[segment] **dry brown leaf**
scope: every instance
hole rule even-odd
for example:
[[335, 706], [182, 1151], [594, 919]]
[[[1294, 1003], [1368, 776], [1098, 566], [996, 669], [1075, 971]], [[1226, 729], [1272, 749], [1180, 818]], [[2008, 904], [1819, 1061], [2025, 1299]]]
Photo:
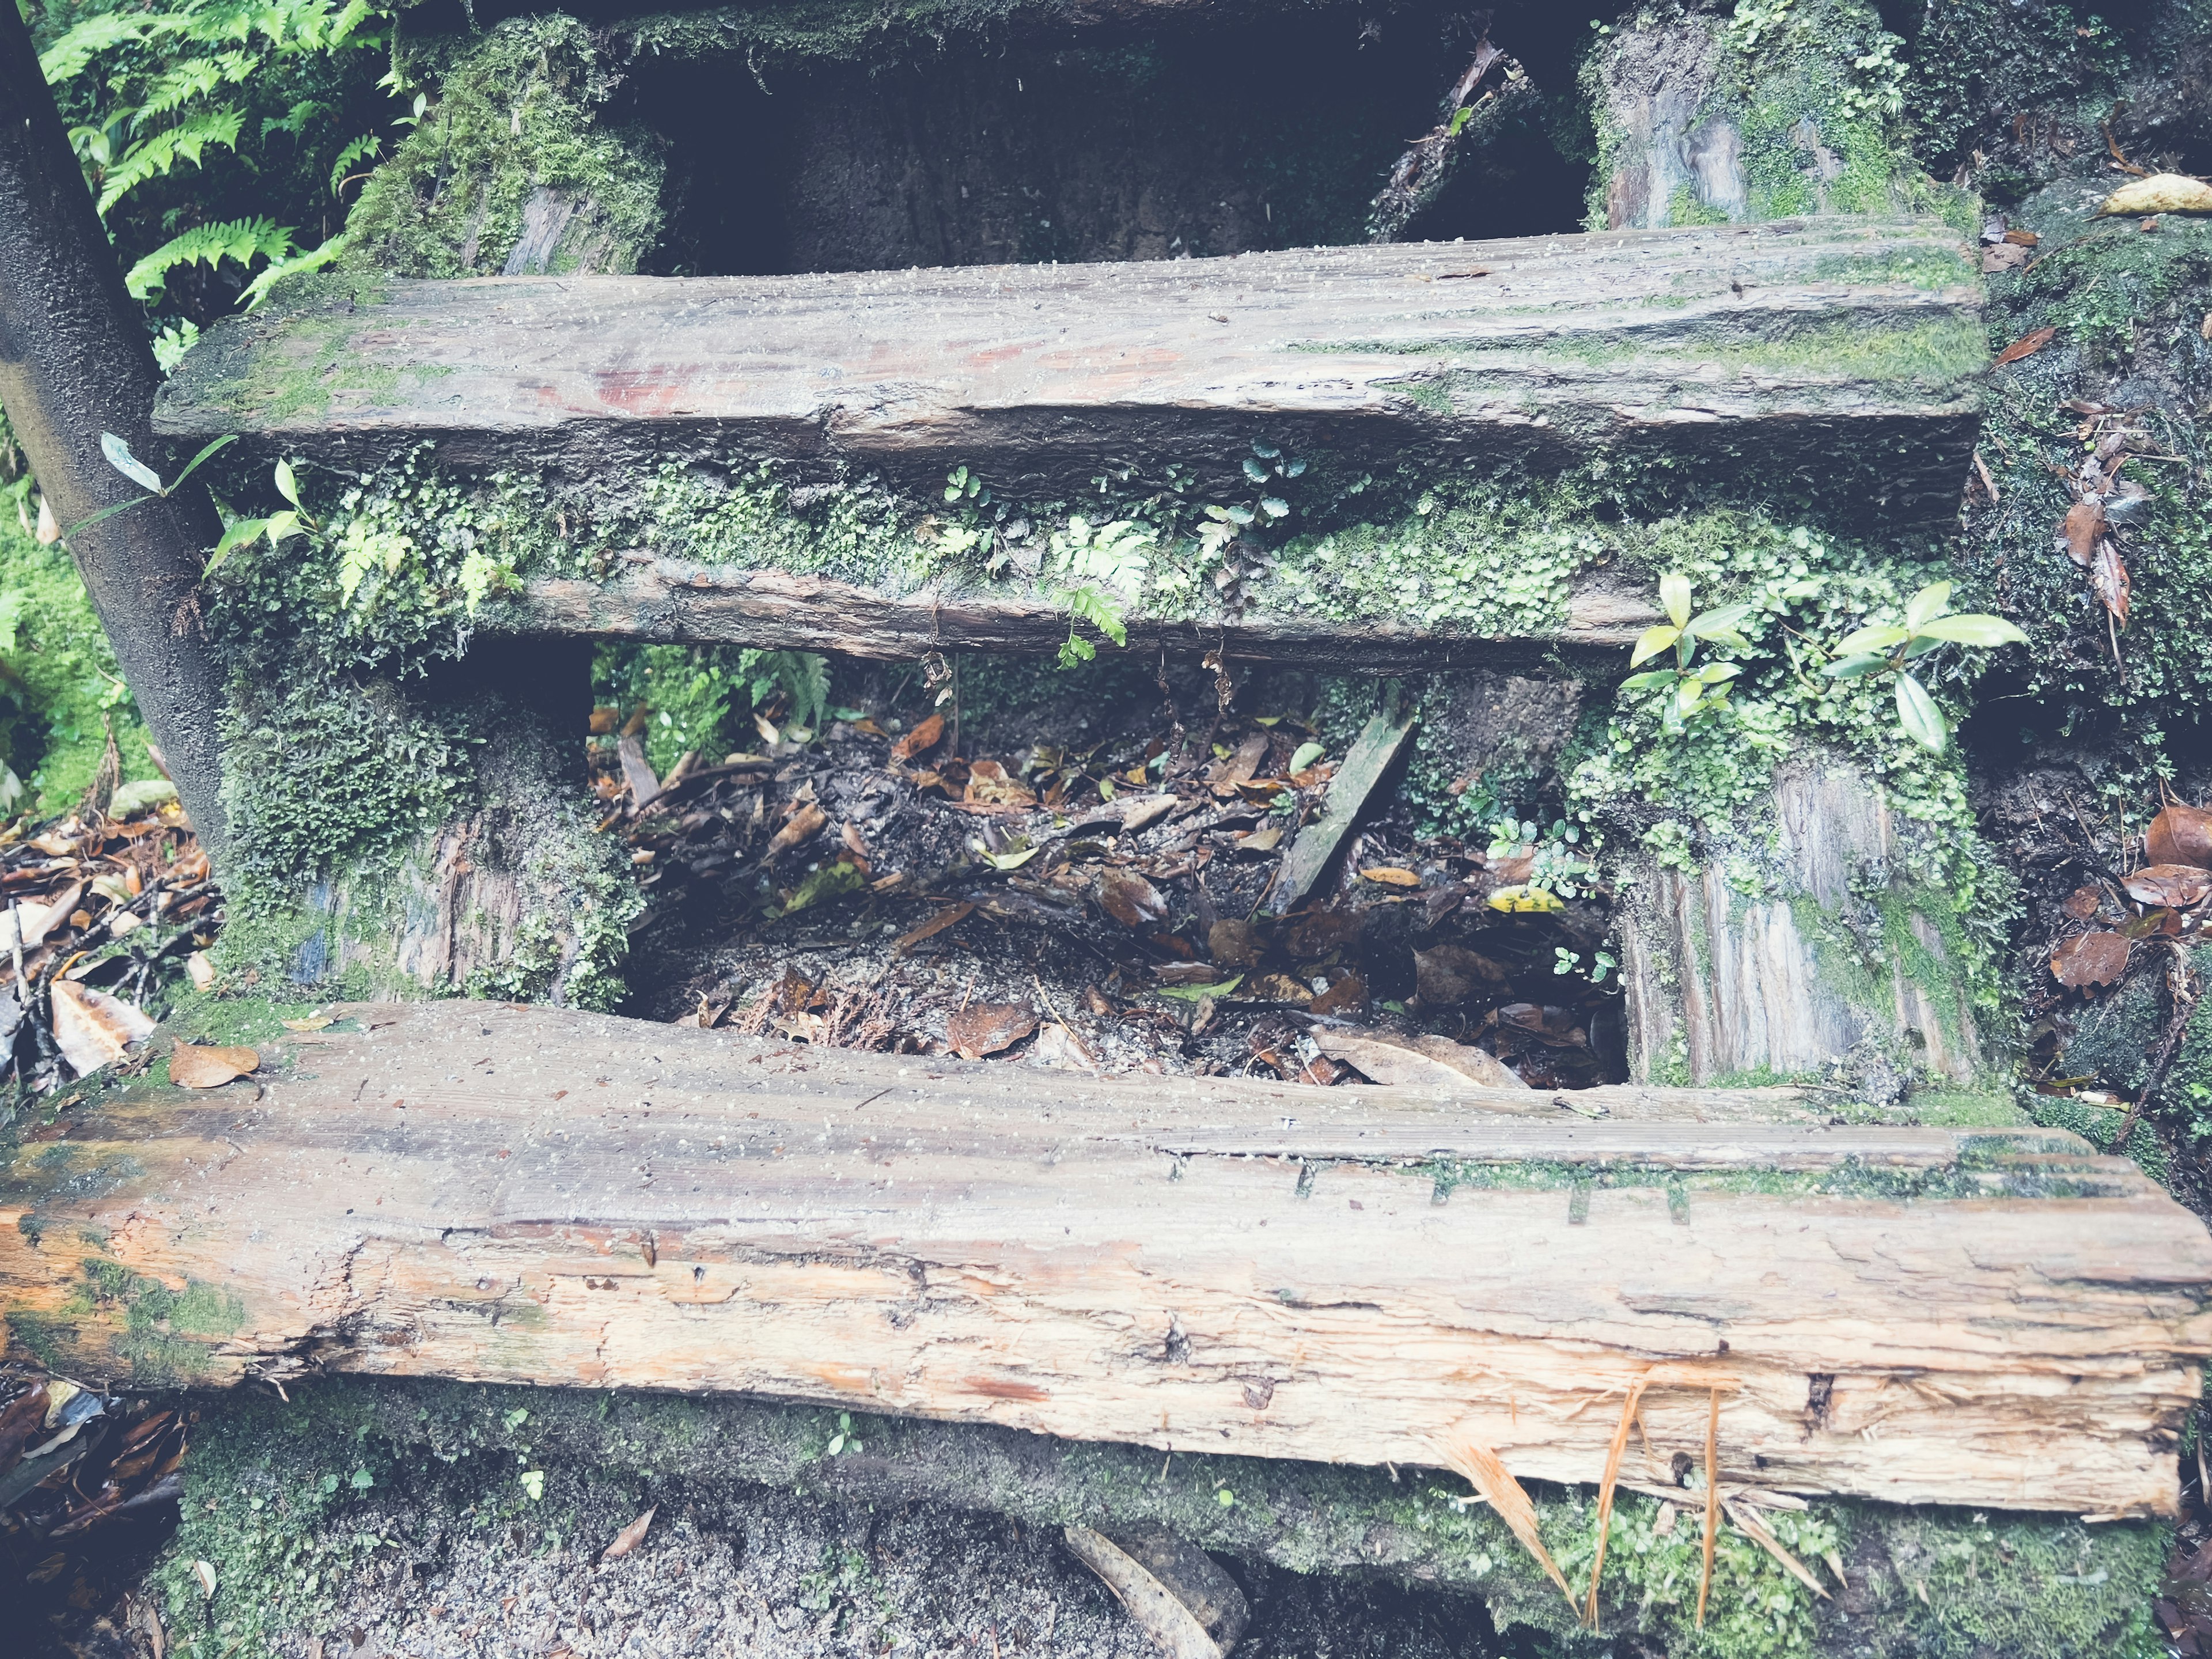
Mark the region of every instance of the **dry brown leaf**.
[[1985, 274], [1994, 274], [2021, 268], [2033, 257], [2029, 246], [2007, 242], [2002, 242], [1983, 248], [1980, 270]]
[[1368, 1002], [1368, 991], [1363, 976], [1356, 972], [1348, 972], [1313, 1000], [1310, 1011], [1316, 1015], [1333, 1016], [1354, 1014], [1364, 1009]]
[[85, 890], [85, 883], [78, 882], [64, 890], [53, 901], [43, 904], [12, 904], [4, 915], [0, 915], [0, 954], [11, 951], [17, 941], [17, 930], [20, 926], [21, 945], [27, 951], [43, 943], [50, 933], [72, 914]]
[[1027, 1004], [978, 1003], [954, 1014], [947, 1020], [946, 1038], [961, 1058], [975, 1060], [1003, 1050], [1036, 1030], [1040, 1020], [1035, 1009]]
[[2212, 213], [2212, 185], [2186, 175], [2160, 173], [2130, 181], [2108, 195], [2098, 210], [2100, 216], [2112, 216], [2172, 213]]
[[194, 1089], [214, 1089], [256, 1070], [260, 1060], [254, 1048], [200, 1046], [179, 1041], [173, 1050], [169, 1060], [169, 1080], [179, 1086]]
[[822, 830], [827, 823], [827, 815], [817, 804], [811, 801], [800, 804], [792, 816], [771, 839], [764, 855], [764, 861], [772, 861], [793, 848], [810, 839]]
[[588, 729], [590, 734], [597, 736], [613, 735], [622, 719], [620, 708], [611, 707], [599, 707], [592, 709], [589, 716]]
[[2197, 905], [2212, 890], [2212, 871], [2189, 864], [2155, 864], [2141, 868], [2123, 878], [2122, 886], [2130, 897], [2142, 904], [2185, 909]]
[[2033, 331], [2016, 341], [1996, 356], [1992, 367], [2002, 367], [2018, 362], [2039, 351], [2048, 345], [2056, 336], [2056, 327], [2046, 326]]
[[1100, 902], [1108, 913], [1125, 927], [1139, 930], [1165, 919], [1169, 912], [1166, 901], [1146, 878], [1129, 870], [1109, 869], [1102, 878]]
[[2092, 585], [2100, 599], [2119, 623], [2124, 625], [2128, 619], [2131, 589], [2130, 577], [2112, 539], [2108, 537], [2099, 539], [2092, 568]]
[[617, 758], [623, 778], [630, 792], [635, 807], [641, 810], [656, 798], [661, 791], [659, 780], [647, 760], [640, 739], [632, 734], [618, 738]]
[[2061, 908], [2064, 914], [2073, 920], [2086, 921], [2095, 915], [2104, 902], [2105, 896], [2102, 888], [2091, 884], [2078, 888], [2063, 901]]
[[843, 844], [859, 862], [864, 872], [868, 868], [869, 855], [867, 847], [859, 829], [848, 820], [842, 825], [840, 834]]
[[1390, 866], [1376, 866], [1362, 870], [1359, 873], [1362, 878], [1372, 882], [1402, 888], [1418, 888], [1421, 879], [1415, 872], [1401, 867]]
[[1346, 1062], [1376, 1084], [1389, 1086], [1464, 1088], [1468, 1086], [1526, 1091], [1528, 1085], [1504, 1063], [1485, 1050], [1432, 1035], [1403, 1037], [1377, 1033], [1352, 1033], [1320, 1026], [1310, 1034], [1318, 1049], [1331, 1058]]
[[619, 1559], [630, 1553], [643, 1540], [657, 1510], [657, 1505], [650, 1507], [625, 1527], [603, 1552], [600, 1559], [604, 1561]]
[[2212, 869], [2212, 811], [2179, 803], [2164, 808], [2152, 821], [2146, 834], [2145, 854], [2154, 865], [2189, 865]]
[[1508, 971], [1495, 961], [1460, 945], [1447, 944], [1415, 952], [1418, 996], [1424, 1004], [1442, 1007], [1456, 1006], [1479, 993], [1485, 986], [1504, 984], [1509, 978]]
[[974, 912], [976, 907], [973, 902], [963, 902], [942, 908], [900, 937], [894, 945], [895, 954], [905, 955], [915, 945], [954, 926]]
[[890, 756], [894, 761], [904, 763], [934, 746], [942, 736], [945, 722], [942, 714], [932, 714], [893, 744]]
[[1209, 930], [1207, 939], [1208, 955], [1215, 963], [1231, 967], [1249, 968], [1256, 965], [1266, 950], [1266, 939], [1259, 928], [1250, 921], [1238, 919], [1224, 919], [1216, 921]]
[[2067, 512], [2056, 540], [2076, 564], [2086, 568], [2093, 563], [2096, 545], [2105, 529], [2105, 516], [2101, 503], [2092, 499], [2075, 502]]
[[185, 964], [188, 978], [196, 989], [204, 991], [213, 985], [216, 977], [216, 970], [210, 960], [204, 951], [194, 951], [187, 957]]
[[51, 988], [54, 1037], [70, 1066], [83, 1076], [121, 1058], [129, 1044], [151, 1036], [156, 1024], [132, 1005], [106, 993], [66, 980], [58, 980]]
[[976, 804], [1023, 807], [1035, 806], [1035, 793], [1018, 778], [1007, 774], [1002, 763], [989, 759], [973, 762], [963, 799]]
[[1148, 826], [1174, 809], [1180, 800], [1173, 793], [1146, 795], [1121, 795], [1113, 803], [1123, 832], [1133, 834]]
[[1466, 1477], [1514, 1534], [1579, 1615], [1580, 1608], [1560, 1570], [1541, 1540], [1536, 1511], [1526, 1492], [1502, 1463], [1496, 1452], [1473, 1434], [1470, 1425], [1463, 1422], [1451, 1429], [1437, 1448], [1446, 1465]]
[[2130, 946], [2128, 939], [2118, 933], [2100, 930], [2062, 942], [2051, 957], [2051, 969], [2061, 984], [2071, 988], [2113, 983], [2125, 972]]

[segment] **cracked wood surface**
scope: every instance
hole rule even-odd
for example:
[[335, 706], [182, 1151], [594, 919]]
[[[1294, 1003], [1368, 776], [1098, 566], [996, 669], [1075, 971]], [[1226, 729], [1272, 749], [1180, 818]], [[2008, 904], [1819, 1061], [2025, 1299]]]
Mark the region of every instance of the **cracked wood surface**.
[[264, 1080], [194, 1096], [144, 1081], [28, 1139], [0, 1179], [0, 1294], [13, 1342], [84, 1377], [222, 1383], [328, 1370], [762, 1395], [1141, 1444], [1329, 1462], [1436, 1463], [1438, 1438], [1463, 1423], [1523, 1477], [1595, 1481], [1628, 1383], [1656, 1373], [1624, 1479], [1662, 1480], [1674, 1451], [1701, 1455], [1707, 1390], [1718, 1386], [1726, 1469], [1782, 1490], [2112, 1515], [2173, 1512], [2177, 1438], [2212, 1342], [2212, 1240], [2135, 1169], [2062, 1133], [1833, 1126], [1797, 1092], [1614, 1089], [1565, 1096], [1305, 1089], [1236, 1079], [1097, 1079], [1021, 1066], [846, 1053], [547, 1009], [452, 1002], [353, 1008], [365, 1027], [272, 1046]]
[[1840, 218], [1476, 242], [1305, 249], [1153, 263], [998, 266], [769, 277], [527, 277], [340, 284], [287, 313], [272, 307], [212, 326], [162, 391], [155, 429], [181, 442], [240, 431], [246, 456], [293, 456], [358, 470], [435, 442], [441, 462], [468, 469], [544, 467], [574, 480], [732, 454], [796, 462], [826, 479], [872, 471], [934, 497], [949, 470], [969, 465], [1006, 501], [1085, 495], [1101, 469], [1190, 467], [1201, 488], [1233, 487], [1256, 438], [1344, 468], [1465, 463], [1552, 471], [1595, 460], [1749, 479], [1755, 490], [1829, 490], [1853, 513], [1935, 525], [1953, 518], [1977, 422], [1976, 380], [1987, 362], [1978, 280], [1955, 233], [1935, 222]]

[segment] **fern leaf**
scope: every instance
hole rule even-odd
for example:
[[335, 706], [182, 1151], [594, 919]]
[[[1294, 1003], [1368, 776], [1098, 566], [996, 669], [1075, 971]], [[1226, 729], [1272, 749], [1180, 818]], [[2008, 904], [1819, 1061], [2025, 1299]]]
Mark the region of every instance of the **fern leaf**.
[[198, 167], [205, 149], [210, 146], [234, 150], [244, 118], [242, 111], [234, 107], [197, 114], [134, 145], [106, 175], [96, 210], [104, 216], [128, 191], [153, 178], [166, 175], [183, 161]]
[[346, 250], [347, 236], [343, 232], [331, 237], [315, 249], [275, 261], [248, 283], [239, 297], [241, 307], [251, 310], [266, 298], [276, 284], [287, 276], [321, 270], [333, 262]]
[[179, 266], [204, 262], [214, 268], [228, 257], [248, 266], [258, 255], [281, 262], [295, 250], [290, 228], [280, 228], [269, 219], [258, 217], [202, 225], [185, 231], [139, 260], [126, 276], [126, 286], [132, 297], [144, 301], [161, 292], [168, 273]]

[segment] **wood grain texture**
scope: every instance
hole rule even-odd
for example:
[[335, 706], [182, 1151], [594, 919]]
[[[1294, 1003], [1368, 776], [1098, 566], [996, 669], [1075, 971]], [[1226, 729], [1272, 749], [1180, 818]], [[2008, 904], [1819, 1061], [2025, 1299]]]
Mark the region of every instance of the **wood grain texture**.
[[65, 1115], [0, 1178], [0, 1293], [13, 1340], [85, 1376], [218, 1383], [324, 1370], [763, 1395], [1099, 1439], [1328, 1462], [1436, 1463], [1446, 1434], [1474, 1434], [1524, 1479], [1596, 1480], [1625, 1389], [1642, 1376], [1653, 1468], [1633, 1449], [1624, 1479], [1661, 1480], [1673, 1452], [1701, 1447], [1707, 1387], [1732, 1384], [1720, 1413], [1724, 1468], [1783, 1490], [2106, 1514], [2172, 1513], [2177, 1437], [2212, 1341], [2212, 1240], [2136, 1170], [2062, 1134], [1831, 1127], [1785, 1090], [1759, 1103], [1796, 1121], [1705, 1123], [1721, 1091], [1607, 1091], [1616, 1116], [1591, 1121], [1544, 1095], [1446, 1097], [1210, 1079], [1088, 1079], [1022, 1066], [852, 1054], [550, 1010], [446, 1003], [358, 1008], [368, 1030], [288, 1044], [259, 1099], [246, 1084], [192, 1097], [153, 1086]]
[[[486, 631], [521, 635], [582, 636], [836, 653], [870, 659], [910, 662], [934, 649], [1042, 654], [1056, 650], [1070, 631], [1066, 609], [1030, 591], [1013, 597], [955, 589], [898, 592], [819, 577], [641, 555], [626, 571], [605, 581], [560, 577], [531, 580], [518, 599], [487, 605], [479, 620]], [[1293, 663], [1319, 672], [1387, 674], [1474, 666], [1540, 668], [1560, 654], [1575, 660], [1603, 653], [1615, 660], [1644, 629], [1663, 619], [1648, 590], [1634, 591], [1619, 572], [1577, 578], [1568, 599], [1566, 626], [1554, 632], [1503, 639], [1449, 634], [1402, 618], [1341, 622], [1292, 611], [1269, 610], [1230, 620], [1173, 621], [1138, 614], [1127, 617], [1127, 648], [1134, 652], [1219, 653], [1231, 660]]]
[[954, 465], [978, 467], [1006, 500], [1079, 495], [1102, 465], [1183, 464], [1206, 484], [1230, 481], [1256, 437], [1341, 464], [1518, 463], [1541, 473], [1603, 456], [1838, 493], [1853, 514], [1948, 522], [1975, 428], [1974, 378], [1985, 364], [1977, 284], [1954, 232], [1935, 222], [1843, 219], [1468, 243], [1310, 249], [1157, 263], [992, 267], [753, 278], [514, 277], [450, 283], [361, 283], [286, 313], [266, 310], [212, 327], [163, 390], [156, 429], [179, 441], [243, 431], [243, 452], [365, 467], [431, 441], [452, 466], [546, 467], [586, 477], [732, 452], [805, 464], [829, 477], [845, 467], [933, 489]]

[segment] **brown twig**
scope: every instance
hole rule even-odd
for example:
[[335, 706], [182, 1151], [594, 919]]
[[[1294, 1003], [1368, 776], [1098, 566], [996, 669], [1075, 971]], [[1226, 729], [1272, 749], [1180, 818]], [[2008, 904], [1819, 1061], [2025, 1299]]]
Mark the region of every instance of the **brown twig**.
[[1698, 1593], [1696, 1624], [1699, 1632], [1704, 1629], [1713, 1569], [1719, 1511], [1717, 1455], [1717, 1424], [1721, 1391], [1717, 1387], [1711, 1392], [1708, 1427], [1705, 1451], [1705, 1499], [1703, 1529], [1701, 1575]]
[[2112, 1152], [2123, 1157], [2141, 1113], [2163, 1083], [2187, 1030], [2197, 995], [2185, 957], [2178, 945], [2168, 945], [2172, 956], [2167, 969], [2167, 984], [2172, 1005], [2167, 1026], [2145, 1081], [2123, 1121], [2118, 1135], [2112, 1144]]

